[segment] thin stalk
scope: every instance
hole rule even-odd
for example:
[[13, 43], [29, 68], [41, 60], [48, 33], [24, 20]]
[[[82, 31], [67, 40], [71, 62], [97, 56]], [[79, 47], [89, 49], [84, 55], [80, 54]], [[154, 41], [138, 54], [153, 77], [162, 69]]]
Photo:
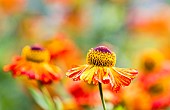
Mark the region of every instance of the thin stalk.
[[103, 107], [104, 110], [106, 110], [106, 107], [105, 102], [103, 96], [102, 85], [99, 81], [99, 90], [102, 103]]

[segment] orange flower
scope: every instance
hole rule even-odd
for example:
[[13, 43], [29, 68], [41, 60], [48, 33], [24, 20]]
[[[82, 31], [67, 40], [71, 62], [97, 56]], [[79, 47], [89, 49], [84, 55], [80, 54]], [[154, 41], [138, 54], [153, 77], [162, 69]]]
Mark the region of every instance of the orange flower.
[[14, 77], [19, 76], [26, 76], [30, 79], [34, 79], [41, 82], [43, 84], [49, 84], [53, 82], [55, 80], [59, 80], [61, 76], [59, 73], [60, 73], [60, 69], [54, 65], [48, 63], [49, 59], [50, 61], [50, 56], [48, 51], [45, 49], [39, 46], [35, 46], [29, 47], [31, 46], [25, 46], [22, 51], [22, 56], [16, 57], [15, 58], [12, 64], [8, 65], [7, 64], [4, 68], [4, 71], [12, 71], [12, 74]]
[[86, 58], [87, 64], [79, 66], [75, 68], [70, 69], [66, 74], [69, 78], [71, 78], [75, 81], [79, 80], [83, 80], [88, 83], [90, 84], [92, 83], [96, 85], [100, 82], [101, 83], [105, 84], [109, 84], [112, 88], [113, 90], [117, 91], [123, 86], [127, 86], [130, 84], [131, 80], [135, 78], [135, 77], [138, 72], [134, 69], [129, 69], [114, 67], [116, 62], [116, 57], [115, 53], [110, 51], [107, 47], [103, 46], [100, 46], [93, 49], [93, 48], [90, 50], [89, 51]]
[[67, 69], [72, 67], [74, 61], [74, 64], [80, 64], [81, 60], [81, 55], [79, 51], [72, 41], [71, 41], [65, 33], [58, 33], [54, 38], [45, 42], [44, 45], [49, 51], [51, 56], [51, 60], [57, 60], [58, 63], [61, 62], [63, 66], [63, 63], [66, 68]]

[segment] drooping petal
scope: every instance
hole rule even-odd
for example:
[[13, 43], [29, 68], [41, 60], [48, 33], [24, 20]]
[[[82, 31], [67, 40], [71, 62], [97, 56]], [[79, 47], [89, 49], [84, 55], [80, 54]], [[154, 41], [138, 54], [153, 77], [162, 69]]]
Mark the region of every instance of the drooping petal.
[[48, 63], [49, 62], [36, 63], [29, 61], [28, 61], [23, 58], [18, 59], [17, 57], [17, 60], [13, 60], [15, 61], [11, 64], [4, 67], [4, 71], [11, 71], [13, 76], [14, 77], [21, 76], [25, 76], [30, 79], [34, 79], [39, 81], [43, 83], [44, 84], [49, 84], [54, 81], [58, 81], [61, 77], [61, 72], [59, 68], [53, 65]]
[[96, 81], [101, 83], [108, 84], [110, 82], [109, 79], [109, 75], [107, 71], [107, 67], [94, 67], [96, 71], [96, 74], [94, 76], [94, 81]]
[[131, 80], [135, 77], [138, 72], [134, 69], [129, 69], [129, 68], [127, 69], [123, 68], [111, 67], [113, 68], [109, 68], [111, 69], [107, 71], [109, 71], [110, 81], [110, 85], [111, 85], [113, 90], [117, 91], [121, 88], [120, 87], [124, 86], [128, 86], [131, 82]]
[[69, 70], [68, 71], [66, 74], [67, 77], [71, 78], [75, 81], [81, 80], [80, 79], [80, 77], [85, 70], [89, 69], [90, 66], [88, 65], [82, 65], [80, 66], [79, 66], [75, 68], [73, 68]]
[[123, 68], [113, 67], [114, 70], [120, 74], [131, 79], [134, 79], [135, 77], [138, 73], [138, 71], [134, 69], [128, 68]]
[[94, 66], [89, 66], [90, 68], [83, 72], [81, 76], [80, 77], [81, 80], [83, 80], [88, 83], [91, 84], [92, 81], [95, 73], [95, 68], [92, 67]]

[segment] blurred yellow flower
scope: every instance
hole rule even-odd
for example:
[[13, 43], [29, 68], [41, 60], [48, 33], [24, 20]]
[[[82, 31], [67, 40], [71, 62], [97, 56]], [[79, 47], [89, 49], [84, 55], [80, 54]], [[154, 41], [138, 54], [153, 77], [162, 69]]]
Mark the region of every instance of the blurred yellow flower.
[[164, 57], [162, 53], [155, 49], [148, 49], [150, 50], [146, 50], [146, 51], [141, 53], [139, 63], [140, 61], [139, 65], [140, 71], [144, 73], [159, 71], [161, 69], [164, 59]]
[[134, 69], [129, 69], [114, 67], [116, 62], [116, 57], [115, 53], [110, 51], [107, 47], [103, 46], [98, 46], [98, 47], [90, 49], [88, 53], [86, 58], [87, 64], [82, 65], [71, 69], [66, 73], [66, 77], [67, 76], [75, 81], [80, 80], [82, 80], [90, 84], [92, 83], [96, 85], [99, 83], [108, 84], [111, 86], [114, 91], [118, 91], [122, 86], [128, 86], [130, 83], [132, 79], [134, 79], [138, 72]]
[[22, 56], [15, 57], [13, 63], [8, 65], [4, 66], [4, 71], [12, 71], [12, 74], [14, 77], [19, 76], [25, 76], [29, 78], [30, 79], [34, 79], [41, 82], [43, 84], [49, 84], [60, 79], [61, 75], [60, 73], [60, 69], [54, 65], [50, 64], [49, 63], [50, 57], [49, 52], [45, 49], [39, 46], [25, 46], [22, 51]]

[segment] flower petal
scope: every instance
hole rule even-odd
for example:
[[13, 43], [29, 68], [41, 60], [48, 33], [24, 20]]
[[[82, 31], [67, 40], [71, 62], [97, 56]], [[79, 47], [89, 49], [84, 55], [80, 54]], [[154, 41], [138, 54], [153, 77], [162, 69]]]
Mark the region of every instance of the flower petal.
[[92, 81], [95, 73], [95, 68], [91, 66], [90, 67], [90, 68], [83, 72], [81, 76], [80, 75], [80, 79], [85, 81], [90, 84], [91, 84]]
[[111, 68], [109, 69], [111, 70], [108, 69], [109, 74], [110, 78], [110, 85], [111, 85], [113, 90], [117, 91], [121, 88], [120, 87], [124, 86], [128, 86], [133, 78], [135, 78], [135, 77], [138, 72], [134, 69], [129, 69], [121, 68], [113, 67]]
[[134, 69], [128, 68], [123, 68], [113, 67], [114, 70], [120, 74], [131, 79], [134, 79], [138, 73], [138, 71]]
[[97, 81], [101, 83], [108, 84], [110, 81], [109, 75], [107, 69], [107, 67], [94, 67], [96, 72], [95, 72], [94, 76], [93, 83]]
[[25, 60], [24, 58], [20, 58], [16, 57], [18, 58], [11, 64], [4, 67], [4, 70], [7, 71], [12, 71], [12, 73], [13, 77], [20, 76], [25, 76], [29, 78], [29, 79], [33, 79], [38, 80], [45, 84], [49, 84], [54, 81], [58, 81], [60, 79], [61, 75], [59, 70], [61, 70], [58, 67], [51, 64], [47, 62], [37, 63]]
[[85, 70], [87, 70], [88, 67], [89, 69], [89, 65], [83, 65], [79, 66], [75, 68], [73, 68], [69, 70], [68, 71], [66, 74], [67, 77], [71, 78], [75, 81], [81, 80], [80, 79], [80, 77]]

